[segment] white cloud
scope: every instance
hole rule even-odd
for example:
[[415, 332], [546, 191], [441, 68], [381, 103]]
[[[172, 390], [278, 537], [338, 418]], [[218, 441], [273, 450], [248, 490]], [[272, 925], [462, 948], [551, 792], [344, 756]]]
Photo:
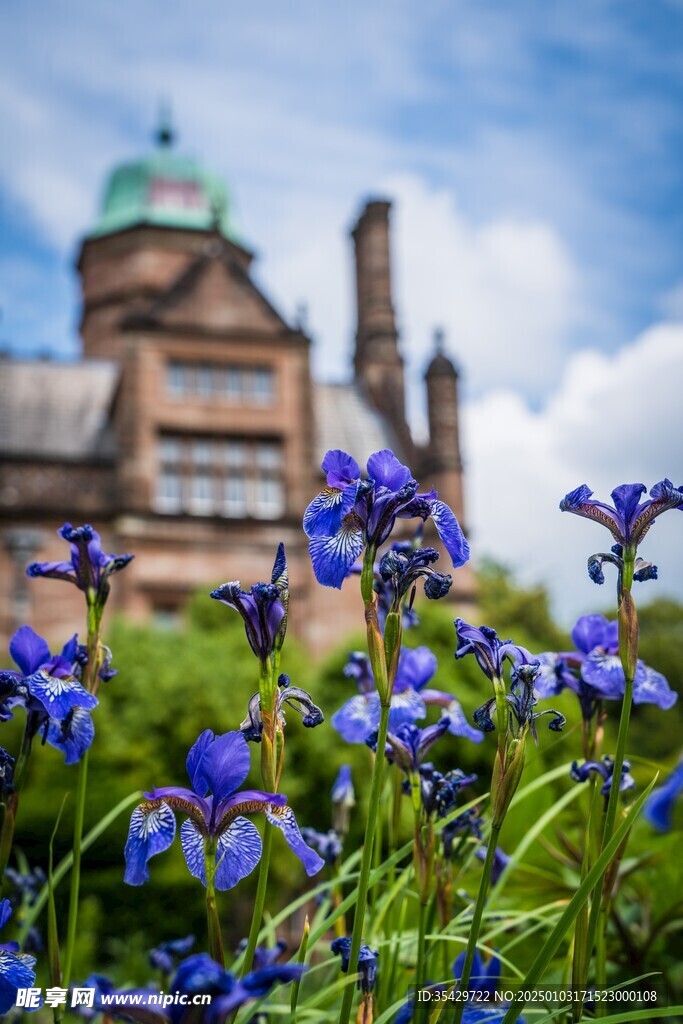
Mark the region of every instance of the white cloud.
[[[532, 412], [517, 393], [497, 390], [467, 405], [464, 412], [464, 440], [467, 459], [468, 518], [475, 524], [474, 547], [478, 555], [490, 554], [519, 571], [525, 580], [540, 579], [549, 584], [557, 610], [567, 620], [585, 610], [608, 607], [613, 596], [607, 585], [600, 591], [588, 580], [585, 567], [587, 557], [596, 550], [610, 549], [609, 533], [594, 523], [558, 511], [558, 504], [563, 495], [585, 481], [603, 501], [619, 483], [641, 481], [649, 487], [667, 475], [679, 485], [683, 480], [680, 438], [683, 433], [683, 405], [680, 401], [680, 384], [683, 374], [683, 324], [660, 324], [650, 329], [612, 358], [590, 350], [576, 354], [569, 362], [558, 389], [540, 412]], [[683, 599], [683, 546], [680, 542], [683, 516], [675, 511], [660, 518], [646, 538], [643, 554], [660, 566], [660, 581], [639, 586], [638, 600], [667, 592]]]

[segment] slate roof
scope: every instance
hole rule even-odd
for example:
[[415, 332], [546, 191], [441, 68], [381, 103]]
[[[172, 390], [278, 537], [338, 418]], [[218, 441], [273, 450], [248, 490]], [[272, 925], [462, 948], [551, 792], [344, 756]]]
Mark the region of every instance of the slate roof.
[[316, 462], [318, 466], [327, 450], [338, 448], [352, 453], [362, 464], [372, 452], [388, 447], [400, 454], [400, 446], [387, 421], [368, 404], [358, 387], [353, 384], [315, 384], [313, 389], [314, 403], [314, 415], [316, 427], [315, 442]]
[[119, 367], [113, 362], [98, 360], [71, 362], [5, 359], [0, 359], [0, 453], [4, 455], [82, 461], [94, 458], [112, 458], [114, 454], [114, 439], [110, 427], [110, 412], [119, 378]]

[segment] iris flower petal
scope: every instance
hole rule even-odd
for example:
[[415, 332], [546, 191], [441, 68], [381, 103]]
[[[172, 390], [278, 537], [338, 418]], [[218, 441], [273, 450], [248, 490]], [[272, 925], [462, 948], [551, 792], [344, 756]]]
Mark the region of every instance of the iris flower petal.
[[13, 659], [24, 675], [31, 675], [50, 659], [51, 655], [47, 642], [41, 637], [27, 624], [19, 628], [10, 640], [9, 651]]
[[316, 579], [322, 584], [340, 589], [352, 566], [362, 553], [364, 544], [362, 531], [353, 520], [353, 516], [348, 518], [352, 521], [344, 523], [336, 535], [328, 537], [312, 537], [309, 541], [309, 550]]
[[173, 842], [176, 826], [174, 814], [170, 807], [162, 801], [158, 803], [144, 804], [134, 810], [131, 819], [128, 836], [124, 852], [126, 863], [124, 881], [131, 885], [140, 885], [149, 880], [148, 862], [151, 857], [168, 849]]
[[217, 802], [222, 800], [234, 792], [246, 780], [250, 767], [250, 755], [248, 743], [239, 731], [232, 731], [216, 737], [206, 747], [200, 762], [196, 769], [195, 774], [212, 794]]
[[64, 719], [51, 719], [49, 723], [46, 736], [47, 742], [65, 755], [65, 761], [67, 765], [77, 763], [85, 752], [90, 748], [94, 739], [95, 729], [91, 715], [86, 709], [77, 706], [70, 711]]
[[298, 826], [294, 813], [290, 807], [277, 808], [272, 806], [266, 810], [267, 820], [281, 830], [287, 843], [304, 866], [306, 872], [309, 877], [315, 875], [324, 865], [323, 859], [305, 843]]
[[430, 501], [430, 508], [431, 518], [434, 523], [440, 538], [452, 560], [453, 567], [458, 568], [465, 564], [470, 558], [470, 549], [461, 527], [455, 515], [448, 505], [438, 499]]
[[[228, 829], [217, 838], [215, 858], [217, 867], [214, 881], [216, 889], [223, 891], [234, 887], [243, 878], [252, 872], [260, 860], [262, 849], [261, 837], [255, 825], [246, 818], [238, 817], [233, 821]], [[181, 826], [180, 833], [181, 844], [190, 873], [206, 885], [205, 841], [192, 819], [186, 819]]]
[[73, 707], [81, 707], [91, 711], [98, 703], [97, 697], [90, 693], [73, 677], [59, 678], [49, 675], [42, 669], [25, 679], [26, 685], [31, 695], [42, 703], [49, 716], [55, 718], [64, 718]]

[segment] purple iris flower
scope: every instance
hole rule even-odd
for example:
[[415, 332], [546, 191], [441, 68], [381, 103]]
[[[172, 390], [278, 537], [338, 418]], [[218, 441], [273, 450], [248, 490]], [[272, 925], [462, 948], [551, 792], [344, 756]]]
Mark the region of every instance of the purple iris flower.
[[[185, 1000], [163, 1008], [158, 1005], [158, 990], [114, 990], [108, 979], [102, 979], [97, 987], [95, 1010], [112, 1016], [148, 1024], [223, 1024], [232, 1013], [240, 1007], [267, 994], [275, 984], [299, 980], [307, 968], [302, 964], [271, 965], [254, 970], [239, 979], [210, 958], [206, 953], [191, 955], [181, 962], [169, 986], [169, 991], [178, 993]], [[210, 1001], [205, 1005], [193, 1004], [192, 1000], [204, 996]], [[137, 996], [135, 1003], [121, 1000], [125, 996]]]
[[501, 640], [494, 629], [487, 626], [476, 627], [459, 618], [454, 621], [457, 638], [456, 659], [473, 653], [480, 667], [490, 680], [502, 679], [505, 660], [513, 665], [530, 663], [534, 660], [529, 651], [510, 640]]
[[94, 726], [89, 712], [98, 705], [98, 699], [84, 688], [78, 678], [82, 669], [82, 657], [76, 634], [64, 646], [60, 655], [52, 655], [46, 641], [27, 626], [21, 626], [10, 640], [10, 652], [20, 671], [5, 671], [0, 674], [0, 718], [12, 717], [12, 708], [23, 705], [28, 715], [27, 730], [31, 736], [40, 733], [47, 742], [64, 753], [67, 765], [76, 763], [94, 740]]
[[[476, 774], [467, 775], [459, 769], [454, 769], [444, 773], [437, 771], [431, 763], [419, 765], [420, 788], [421, 804], [428, 818], [435, 814], [440, 818], [444, 818], [456, 805], [458, 794], [460, 790], [473, 784], [478, 779]], [[407, 778], [403, 784], [403, 789], [407, 796], [411, 791], [411, 783]]]
[[653, 791], [647, 799], [643, 809], [643, 816], [656, 829], [663, 832], [670, 831], [673, 826], [673, 815], [675, 804], [683, 789], [683, 760], [673, 770], [665, 782]]
[[[535, 687], [542, 698], [554, 696], [569, 688], [577, 694], [584, 719], [593, 718], [600, 700], [621, 699], [625, 689], [625, 678], [619, 654], [617, 621], [610, 621], [601, 615], [588, 615], [579, 617], [570, 635], [576, 649], [571, 652], [546, 652], [540, 655], [541, 670]], [[670, 687], [664, 676], [638, 660], [634, 679], [633, 704], [651, 703], [667, 711], [676, 703], [678, 696]]]
[[640, 501], [647, 488], [641, 483], [620, 485], [611, 492], [613, 506], [592, 499], [593, 492], [584, 484], [566, 495], [560, 504], [560, 509], [597, 521], [608, 528], [617, 544], [635, 549], [648, 531], [655, 518], [665, 511], [675, 508], [683, 509], [683, 489], [675, 487], [667, 478], [652, 487], [649, 500]]
[[129, 554], [114, 555], [103, 552], [99, 533], [88, 524], [74, 528], [70, 523], [66, 523], [57, 531], [59, 536], [69, 542], [71, 547], [71, 555], [68, 561], [33, 563], [28, 566], [27, 573], [30, 577], [45, 577], [65, 580], [74, 584], [87, 595], [88, 600], [102, 608], [110, 592], [110, 576], [127, 566], [134, 556]]
[[326, 865], [333, 866], [340, 857], [343, 851], [343, 844], [338, 834], [334, 829], [330, 829], [327, 833], [321, 833], [312, 828], [303, 828], [301, 831], [304, 841], [318, 852], [323, 859]]
[[[397, 764], [407, 775], [418, 771], [431, 747], [449, 730], [449, 720], [444, 716], [435, 724], [422, 729], [411, 723], [402, 723], [395, 732], [388, 732], [385, 753], [389, 762]], [[372, 749], [376, 748], [377, 735], [373, 734], [366, 742]]]
[[362, 480], [360, 467], [351, 456], [340, 450], [328, 451], [321, 466], [327, 475], [327, 486], [309, 505], [304, 515], [303, 526], [309, 540], [309, 550], [316, 579], [324, 585], [339, 588], [366, 546], [376, 549], [390, 537], [396, 518], [432, 520], [455, 568], [464, 564], [469, 558], [469, 548], [458, 521], [450, 508], [432, 491], [421, 494], [409, 468], [401, 464], [391, 450], [385, 449], [371, 455], [367, 462], [368, 478]]
[[[479, 994], [479, 998], [471, 998], [465, 1004], [461, 1024], [499, 1024], [503, 1021], [509, 1005], [501, 1001], [498, 992], [501, 973], [501, 962], [495, 954], [485, 967], [479, 952], [475, 950], [471, 976], [468, 988], [469, 992]], [[410, 997], [396, 1016], [393, 1024], [411, 1024], [414, 1012], [414, 996]], [[451, 967], [455, 981], [460, 979], [465, 959], [465, 953], [461, 953]], [[443, 985], [431, 985], [432, 990], [445, 991], [447, 986]], [[518, 1024], [525, 1024], [524, 1017], [517, 1017]]]
[[[450, 693], [426, 687], [438, 669], [438, 660], [426, 645], [414, 649], [403, 648], [400, 653], [389, 713], [389, 732], [395, 732], [401, 724], [425, 718], [428, 706], [438, 706], [449, 720], [449, 731], [454, 735], [465, 737], [475, 742], [481, 742], [481, 733], [469, 725], [460, 704]], [[380, 699], [376, 689], [369, 658], [361, 652], [353, 652], [343, 672], [346, 676], [355, 679], [360, 693], [346, 702], [332, 717], [331, 723], [345, 741], [352, 743], [365, 743], [368, 737], [379, 728], [380, 716]]]
[[[359, 975], [357, 986], [365, 994], [371, 993], [374, 989], [377, 978], [379, 951], [373, 950], [366, 944], [362, 943], [360, 948], [357, 969]], [[341, 937], [334, 940], [331, 944], [332, 953], [341, 957], [341, 969], [343, 973], [349, 973], [350, 959], [352, 940], [348, 937]]]
[[432, 568], [439, 558], [439, 552], [432, 547], [416, 548], [410, 543], [406, 546], [393, 544], [391, 549], [383, 555], [379, 564], [379, 576], [391, 595], [390, 610], [398, 611], [403, 598], [412, 590], [409, 606], [411, 609], [417, 584], [420, 579], [424, 579], [424, 592], [428, 599], [435, 600], [446, 596], [452, 585], [452, 577]]
[[484, 819], [478, 815], [478, 808], [474, 807], [463, 812], [446, 824], [442, 830], [443, 853], [446, 860], [451, 860], [459, 848], [454, 849], [454, 840], [457, 838], [461, 839], [470, 836], [481, 841], [483, 834], [482, 830], [484, 823]]
[[[19, 989], [34, 987], [36, 978], [35, 967], [36, 961], [35, 957], [19, 952], [19, 945], [14, 942], [0, 943], [0, 1014], [8, 1013], [16, 1004], [17, 993]], [[12, 915], [12, 909], [8, 899], [2, 899], [0, 903], [0, 931]]]
[[[608, 800], [612, 785], [614, 766], [613, 759], [608, 756], [604, 756], [601, 762], [589, 760], [580, 765], [576, 761], [571, 764], [570, 777], [577, 782], [586, 782], [593, 774], [601, 777], [603, 781], [600, 792]], [[635, 787], [635, 781], [630, 774], [630, 762], [625, 760], [622, 765], [619, 792], [625, 792]]]
[[149, 951], [148, 958], [150, 965], [164, 974], [171, 974], [175, 968], [178, 961], [189, 954], [196, 941], [194, 934], [180, 939], [170, 940]]
[[[538, 743], [535, 722], [547, 714], [553, 716], [547, 726], [553, 731], [561, 731], [566, 721], [565, 716], [553, 709], [545, 709], [539, 712], [534, 710], [538, 702], [538, 693], [534, 686], [541, 668], [539, 661], [528, 664], [516, 665], [512, 672], [510, 691], [503, 696], [508, 708], [514, 732], [517, 736], [528, 728], [534, 740]], [[494, 731], [495, 727], [491, 714], [496, 706], [497, 700], [495, 695], [476, 710], [473, 717], [476, 724], [484, 732]]]
[[263, 812], [270, 823], [281, 830], [289, 846], [302, 862], [308, 875], [313, 875], [323, 867], [323, 860], [304, 843], [293, 812], [282, 795], [256, 790], [237, 790], [247, 777], [250, 767], [249, 746], [241, 732], [235, 731], [216, 736], [207, 729], [199, 737], [189, 752], [186, 765], [192, 788], [174, 786], [155, 789], [145, 795], [147, 801], [133, 811], [125, 851], [126, 867], [124, 879], [130, 885], [140, 885], [149, 879], [148, 862], [151, 857], [169, 848], [175, 836], [176, 827], [174, 811], [188, 814], [180, 829], [181, 844], [190, 873], [206, 885], [205, 850], [208, 843], [215, 851], [215, 887], [220, 890], [230, 889], [255, 868], [261, 858], [262, 844], [258, 830], [243, 814]]
[[246, 635], [253, 652], [262, 661], [267, 660], [276, 649], [280, 649], [284, 640], [287, 624], [288, 597], [288, 571], [284, 547], [280, 542], [275, 560], [270, 583], [261, 582], [252, 586], [249, 592], [243, 591], [239, 581], [225, 583], [211, 593], [211, 597], [238, 611], [244, 622]]
[[[278, 687], [275, 703], [275, 712], [281, 727], [284, 727], [286, 706], [293, 709], [300, 715], [304, 726], [308, 728], [318, 727], [325, 719], [322, 711], [313, 701], [309, 693], [300, 687], [291, 685], [289, 677], [283, 673], [278, 677]], [[247, 715], [239, 727], [247, 741], [260, 743], [262, 739], [263, 725], [260, 693], [256, 692], [249, 700]]]

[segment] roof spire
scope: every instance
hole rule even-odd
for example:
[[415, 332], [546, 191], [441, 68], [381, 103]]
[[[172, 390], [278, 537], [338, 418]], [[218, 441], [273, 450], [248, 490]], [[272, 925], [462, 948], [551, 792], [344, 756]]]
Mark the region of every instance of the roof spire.
[[159, 104], [158, 124], [154, 134], [155, 140], [158, 146], [164, 148], [170, 147], [175, 140], [175, 132], [173, 126], [171, 108], [170, 104], [166, 99]]
[[445, 345], [445, 333], [442, 327], [439, 326], [434, 328], [433, 335], [433, 342], [435, 354], [439, 355], [444, 353]]

